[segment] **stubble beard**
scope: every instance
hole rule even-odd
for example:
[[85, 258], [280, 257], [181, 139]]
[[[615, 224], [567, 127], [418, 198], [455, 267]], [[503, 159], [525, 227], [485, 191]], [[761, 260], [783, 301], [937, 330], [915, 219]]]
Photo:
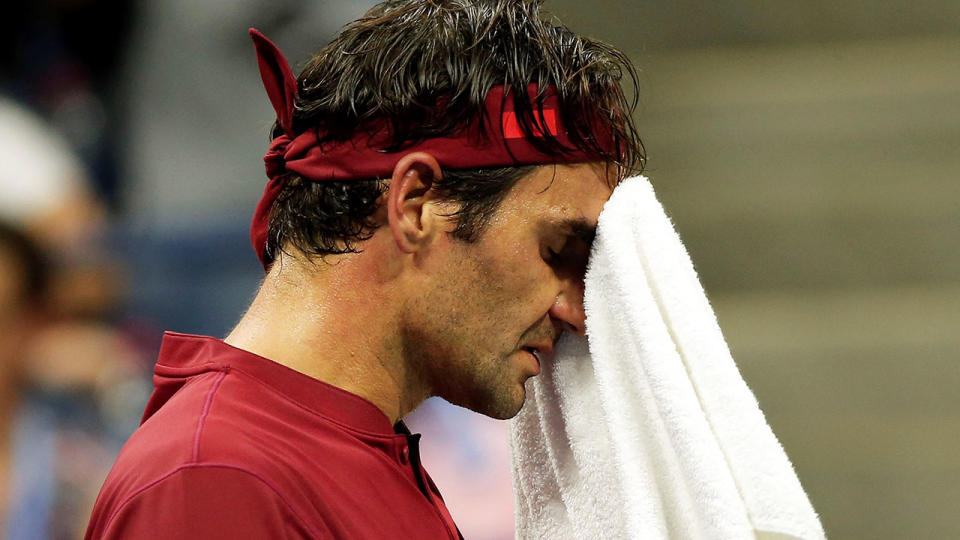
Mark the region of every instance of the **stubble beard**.
[[508, 356], [498, 358], [485, 366], [491, 369], [474, 380], [474, 390], [471, 394], [474, 399], [473, 403], [462, 405], [469, 409], [489, 417], [502, 420], [513, 418], [520, 410], [525, 400], [525, 388], [521, 383], [514, 379], [514, 373], [508, 364], [512, 359]]
[[507, 420], [517, 415], [525, 400], [525, 389], [523, 384], [516, 379], [516, 373], [511, 364], [513, 355], [492, 355], [477, 351], [472, 351], [460, 344], [447, 340], [437, 343], [415, 329], [404, 329], [404, 355], [408, 363], [426, 379], [433, 395], [438, 396], [451, 403], [495, 419]]

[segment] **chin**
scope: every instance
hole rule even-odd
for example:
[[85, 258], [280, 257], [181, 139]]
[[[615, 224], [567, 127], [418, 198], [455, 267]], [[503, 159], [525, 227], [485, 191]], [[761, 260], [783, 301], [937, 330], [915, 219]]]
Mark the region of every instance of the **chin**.
[[516, 407], [518, 408], [507, 409], [503, 409], [495, 411], [488, 413], [480, 413], [491, 418], [498, 420], [508, 420], [513, 418], [518, 414], [522, 407]]
[[521, 409], [525, 401], [526, 394], [525, 390], [521, 385], [519, 395], [515, 394], [495, 396], [485, 401], [482, 406], [474, 407], [467, 407], [474, 411], [494, 419], [503, 420], [507, 420], [516, 416]]
[[525, 380], [507, 372], [500, 372], [498, 376], [480, 377], [473, 377], [465, 381], [447, 386], [447, 392], [437, 394], [450, 403], [494, 419], [503, 420], [515, 417], [521, 409], [526, 398]]

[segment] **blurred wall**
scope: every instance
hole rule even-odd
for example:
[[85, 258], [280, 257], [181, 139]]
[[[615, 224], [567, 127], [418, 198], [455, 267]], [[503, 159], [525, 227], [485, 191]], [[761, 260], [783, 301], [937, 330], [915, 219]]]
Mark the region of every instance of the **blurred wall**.
[[641, 71], [639, 125], [651, 158], [647, 172], [691, 253], [742, 372], [795, 465], [831, 538], [955, 538], [960, 536], [960, 458], [956, 452], [960, 434], [960, 363], [960, 258], [955, 243], [960, 222], [960, 3], [933, 0], [914, 2], [589, 2], [557, 1], [548, 5], [573, 29], [608, 40], [627, 51]]

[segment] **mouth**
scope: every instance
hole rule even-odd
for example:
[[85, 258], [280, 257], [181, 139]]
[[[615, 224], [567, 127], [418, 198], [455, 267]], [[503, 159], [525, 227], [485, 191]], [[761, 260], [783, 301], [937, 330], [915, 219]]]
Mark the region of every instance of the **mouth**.
[[523, 347], [523, 350], [532, 358], [535, 369], [533, 376], [539, 375], [541, 368], [540, 356], [536, 349], [532, 347]]

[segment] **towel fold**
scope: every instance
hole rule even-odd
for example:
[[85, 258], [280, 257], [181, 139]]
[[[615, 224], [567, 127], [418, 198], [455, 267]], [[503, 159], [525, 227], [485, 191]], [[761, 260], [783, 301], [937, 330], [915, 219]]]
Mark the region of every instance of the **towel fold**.
[[566, 333], [558, 343], [554, 361], [543, 364], [541, 374], [527, 383], [527, 403], [509, 426], [515, 498], [517, 538], [584, 539], [628, 538], [649, 539], [825, 539], [824, 531], [785, 453], [764, 418], [756, 400], [739, 373], [687, 253], [646, 177], [633, 177], [617, 187], [602, 211], [585, 279], [586, 339]]

